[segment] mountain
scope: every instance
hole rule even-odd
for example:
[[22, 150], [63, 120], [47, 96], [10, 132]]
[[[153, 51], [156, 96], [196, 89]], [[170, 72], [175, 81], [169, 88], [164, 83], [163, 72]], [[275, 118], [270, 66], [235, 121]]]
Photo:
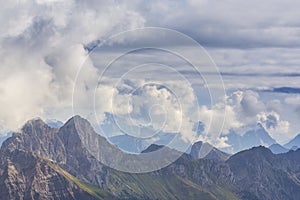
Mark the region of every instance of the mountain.
[[[123, 135], [111, 137], [110, 136], [109, 141], [116, 145], [121, 149], [127, 152], [136, 153], [145, 152], [149, 151], [149, 147], [153, 148], [155, 146], [164, 146], [168, 144], [174, 138], [175, 134], [171, 133], [165, 133], [161, 132], [157, 134], [152, 138], [138, 138], [131, 136], [127, 135]], [[190, 152], [192, 159], [208, 158], [210, 159], [223, 160], [223, 161], [229, 158], [230, 154], [221, 151], [207, 143], [203, 143], [200, 141], [192, 145], [192, 147], [186, 152]]]
[[[0, 151], [0, 193], [2, 199], [87, 199], [112, 199], [113, 197], [109, 192], [96, 188], [89, 184], [81, 181], [61, 168], [60, 163], [66, 162], [65, 151], [59, 140], [57, 133], [40, 119], [32, 120], [24, 125], [20, 133], [13, 133], [12, 137], [6, 140], [3, 144]], [[59, 161], [55, 163], [53, 160]]]
[[220, 149], [222, 150], [229, 153], [235, 153], [243, 150], [262, 145], [267, 147], [273, 144], [277, 143], [269, 134], [260, 123], [258, 123], [255, 128], [246, 132], [245, 134], [241, 135], [238, 134], [233, 131], [226, 135], [227, 139], [228, 137], [227, 143], [231, 146], [229, 147], [224, 148]]
[[283, 147], [283, 146], [277, 143], [275, 144], [271, 144], [273, 145], [269, 146], [269, 148], [272, 152], [273, 153], [275, 154], [286, 153], [290, 150]]
[[285, 148], [290, 149], [296, 149], [300, 147], [300, 134], [298, 134], [298, 135], [294, 137], [291, 141], [284, 145]]
[[[268, 149], [261, 146], [242, 151], [229, 157], [225, 162], [222, 157], [228, 156], [206, 143], [198, 142], [193, 145], [189, 154], [184, 153], [173, 163], [161, 169], [146, 173], [125, 173], [106, 166], [102, 163], [108, 163], [114, 161], [120, 164], [132, 164], [134, 154], [123, 157], [124, 153], [95, 132], [88, 121], [78, 116], [69, 119], [60, 129], [50, 127], [40, 119], [30, 120], [23, 127], [20, 132], [14, 133], [3, 144], [0, 150], [0, 193], [1, 199], [87, 199], [116, 199], [149, 200], [160, 199], [165, 200], [169, 199], [214, 200], [280, 200], [285, 199], [298, 200], [300, 195], [300, 150], [279, 154], [274, 154]], [[161, 145], [152, 144], [141, 153], [147, 156], [153, 152], [165, 149], [161, 156], [168, 152], [177, 155], [178, 151]], [[201, 158], [206, 146], [213, 149], [213, 160], [209, 157]], [[150, 162], [145, 164], [152, 166]], [[106, 151], [111, 152], [108, 156]], [[216, 154], [219, 158], [215, 159]]]
[[58, 120], [52, 119], [47, 119], [45, 122], [47, 125], [53, 128], [61, 128], [64, 124], [64, 123]]
[[162, 145], [166, 145], [176, 136], [174, 133], [170, 133], [160, 132], [149, 138], [139, 138], [126, 134], [110, 137], [108, 139], [110, 142], [116, 145], [121, 149], [124, 151], [134, 153], [140, 153], [152, 144]]
[[228, 154], [219, 150], [216, 148], [207, 143], [204, 143], [200, 141], [195, 143], [194, 143], [191, 148], [190, 155], [192, 159], [196, 160], [201, 158], [212, 159], [223, 161], [227, 160], [230, 156], [230, 154]]
[[299, 199], [300, 193], [300, 171], [299, 167], [300, 163], [300, 151], [291, 151], [287, 153], [274, 155], [269, 149], [261, 146], [240, 152], [232, 156], [226, 161], [230, 166], [230, 168], [234, 175], [235, 179], [235, 184], [238, 189], [238, 193], [241, 199], [249, 200], [253, 199], [260, 200], [272, 200], [289, 199], [293, 200]]

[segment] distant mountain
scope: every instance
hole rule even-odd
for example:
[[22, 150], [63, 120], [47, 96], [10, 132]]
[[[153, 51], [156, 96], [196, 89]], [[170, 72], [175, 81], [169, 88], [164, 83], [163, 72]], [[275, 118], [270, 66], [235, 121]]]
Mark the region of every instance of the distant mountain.
[[294, 149], [294, 150], [299, 148], [300, 146], [300, 134], [298, 134], [298, 135], [294, 137], [291, 141], [284, 145], [285, 148], [290, 149]]
[[207, 143], [204, 143], [200, 141], [192, 145], [190, 154], [191, 158], [195, 160], [203, 158], [212, 159], [223, 161], [227, 160], [230, 156], [230, 154], [228, 154], [219, 150], [211, 145]]
[[[88, 121], [78, 116], [69, 119], [60, 129], [52, 128], [39, 119], [28, 121], [18, 133], [14, 133], [3, 144], [0, 150], [0, 193], [1, 199], [24, 199], [28, 200], [39, 199], [92, 199], [106, 199], [110, 200], [117, 199], [150, 200], [158, 199], [167, 200], [183, 200], [187, 199], [194, 200], [254, 200], [280, 200], [284, 199], [299, 200], [300, 192], [300, 150], [275, 155], [268, 149], [262, 146], [243, 151], [233, 155], [225, 161], [221, 159], [215, 159], [216, 154], [219, 158], [227, 155], [202, 142], [198, 142], [193, 145], [189, 154], [184, 153], [173, 163], [159, 170], [147, 173], [124, 173], [108, 167], [101, 162], [118, 161], [126, 165], [130, 156], [124, 158], [121, 151], [95, 132]], [[178, 151], [159, 145], [152, 144], [143, 152], [147, 157], [151, 152], [158, 151], [178, 153]], [[207, 146], [213, 149], [213, 159], [208, 158], [202, 159], [202, 149]], [[108, 156], [100, 149], [113, 152]]]
[[140, 153], [152, 144], [163, 145], [167, 145], [176, 135], [173, 133], [168, 133], [160, 132], [155, 135], [151, 137], [147, 138], [139, 138], [125, 134], [121, 135], [115, 136], [108, 138], [109, 141], [117, 146], [124, 151], [134, 153]]
[[52, 119], [47, 119], [45, 122], [47, 125], [53, 128], [61, 128], [64, 124], [64, 123], [58, 120]]
[[7, 133], [6, 135], [0, 135], [0, 148], [2, 144], [7, 138], [11, 137], [11, 133]]
[[275, 144], [271, 144], [273, 145], [269, 146], [269, 148], [272, 152], [273, 153], [275, 154], [286, 153], [290, 150], [283, 147], [283, 146], [277, 143]]
[[[124, 135], [116, 136], [109, 138], [109, 141], [116, 145], [121, 149], [127, 152], [138, 153], [148, 151], [150, 146], [154, 147], [155, 146], [164, 146], [168, 144], [175, 137], [175, 133], [166, 133], [160, 132], [153, 137], [151, 138], [137, 138], [126, 134]], [[224, 160], [228, 159], [230, 155], [226, 153], [221, 151], [207, 143], [203, 143], [200, 141], [192, 145], [192, 147], [186, 151], [191, 153], [192, 159], [209, 158], [209, 159]]]
[[231, 147], [221, 148], [221, 150], [222, 150], [229, 153], [235, 153], [243, 150], [262, 145], [267, 147], [273, 144], [277, 143], [269, 134], [260, 123], [258, 123], [255, 128], [246, 132], [245, 134], [241, 135], [238, 134], [233, 131], [226, 135], [227, 139], [228, 138], [227, 142], [230, 146]]

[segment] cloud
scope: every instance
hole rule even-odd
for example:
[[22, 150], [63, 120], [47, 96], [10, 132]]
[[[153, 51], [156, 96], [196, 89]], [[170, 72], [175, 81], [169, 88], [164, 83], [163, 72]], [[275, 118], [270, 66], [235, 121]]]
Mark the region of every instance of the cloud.
[[[200, 110], [200, 120], [204, 122], [205, 126], [206, 137], [201, 136], [201, 139], [208, 141], [212, 144], [218, 146], [226, 147], [226, 135], [232, 130], [239, 134], [244, 134], [248, 130], [253, 129], [257, 123], [261, 123], [271, 136], [280, 142], [286, 140], [286, 137], [291, 137], [290, 128], [290, 122], [287, 120], [282, 120], [279, 113], [275, 111], [273, 107], [275, 104], [277, 109], [281, 112], [281, 102], [272, 100], [263, 102], [260, 96], [257, 92], [250, 90], [237, 90], [228, 95], [223, 101], [218, 103], [210, 108], [206, 106], [202, 106]], [[214, 123], [210, 124], [211, 117], [215, 118]]]
[[257, 115], [258, 120], [263, 126], [271, 135], [273, 137], [276, 139], [277, 138], [281, 138], [283, 134], [284, 135], [285, 135], [289, 133], [289, 127], [290, 125], [288, 121], [282, 120], [280, 119], [280, 115], [277, 113], [273, 111], [268, 113], [263, 112]]
[[[283, 2], [278, 0], [274, 1], [266, 1], [262, 2], [257, 0], [245, 3], [237, 1], [227, 0], [221, 2], [216, 0], [210, 1], [203, 1], [187, 0], [174, 3], [173, 1], [151, 1], [151, 4], [144, 1], [137, 4], [138, 9], [145, 17], [147, 24], [151, 26], [155, 25], [172, 28], [183, 32], [191, 36], [205, 46], [237, 48], [270, 47], [299, 47], [299, 30], [300, 23], [295, 19], [299, 18], [299, 1], [293, 0]], [[281, 13], [277, 16], [275, 13]]]
[[[87, 59], [87, 52], [84, 48], [84, 45], [94, 40], [103, 38], [113, 33], [137, 27], [142, 27], [144, 23], [143, 17], [133, 10], [129, 9], [126, 4], [122, 3], [118, 4], [105, 1], [88, 1], [90, 2], [80, 1], [66, 0], [64, 1], [28, 1], [8, 2], [0, 8], [0, 44], [1, 48], [0, 52], [1, 62], [0, 60], [1, 80], [0, 91], [1, 95], [0, 102], [0, 108], [1, 110], [0, 117], [3, 128], [14, 130], [21, 126], [28, 119], [36, 116], [47, 117], [51, 116], [63, 121], [72, 115], [71, 109], [72, 101], [72, 93], [77, 71], [82, 63]], [[97, 72], [91, 62], [87, 70], [88, 74], [80, 76], [87, 82], [97, 81]]]
[[[115, 125], [118, 126], [119, 131], [125, 133], [139, 137], [150, 137], [159, 132], [175, 133], [173, 134], [181, 133], [182, 139], [185, 140], [193, 141], [196, 133], [193, 130], [194, 125], [197, 121], [197, 110], [198, 108], [194, 92], [191, 86], [184, 82], [180, 81], [149, 82], [145, 81], [140, 82], [126, 79], [122, 81], [122, 87], [117, 88], [110, 85], [101, 85], [98, 87], [96, 96], [99, 97], [100, 102], [97, 102], [96, 112], [98, 115], [99, 122], [103, 122], [103, 126], [107, 126], [106, 122], [111, 123], [112, 120], [108, 120], [107, 117], [114, 118]], [[111, 113], [108, 115], [105, 113]]]
[[285, 98], [285, 102], [288, 104], [293, 105], [300, 105], [300, 95], [294, 95], [296, 96], [292, 96]]

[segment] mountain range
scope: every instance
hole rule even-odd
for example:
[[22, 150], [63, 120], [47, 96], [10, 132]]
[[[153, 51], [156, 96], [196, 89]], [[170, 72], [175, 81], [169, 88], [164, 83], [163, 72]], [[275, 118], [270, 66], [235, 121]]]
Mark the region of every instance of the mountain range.
[[[239, 152], [243, 150], [249, 149], [253, 147], [262, 145], [269, 148], [275, 154], [288, 152], [290, 149], [297, 150], [300, 146], [300, 134], [295, 137], [288, 143], [284, 145], [278, 144], [276, 140], [272, 138], [265, 128], [259, 123], [258, 123], [243, 134], [239, 134], [232, 130], [228, 133], [230, 134], [222, 135], [227, 138], [226, 142], [230, 147], [219, 148], [224, 152], [231, 154]], [[158, 132], [154, 137], [148, 138], [140, 138], [132, 136], [125, 134], [109, 137], [108, 140], [112, 143], [116, 145], [121, 149], [127, 152], [134, 153], [140, 153], [152, 144], [162, 145], [166, 145], [177, 135], [173, 133]], [[191, 149], [188, 149], [187, 152], [188, 153]]]
[[226, 136], [228, 140], [226, 142], [231, 146], [224, 148], [222, 148], [222, 150], [230, 153], [234, 153], [260, 145], [268, 147], [272, 145], [273, 144], [277, 143], [269, 134], [265, 129], [259, 122], [255, 127], [247, 131], [242, 135], [237, 133], [232, 130], [231, 130], [229, 134], [223, 136]]
[[[78, 115], [68, 120], [61, 128], [52, 128], [40, 119], [31, 120], [26, 123], [20, 131], [15, 133], [3, 143], [0, 152], [0, 193], [1, 199], [100, 199], [174, 199], [233, 200], [237, 199], [248, 200], [254, 199], [261, 200], [280, 200], [285, 199], [298, 200], [300, 195], [300, 150], [292, 151], [281, 154], [274, 154], [268, 149], [261, 146], [242, 151], [231, 156], [210, 146], [211, 151], [202, 159], [202, 152], [208, 144], [200, 142], [194, 144], [189, 153], [184, 153], [173, 163], [161, 169], [146, 173], [125, 173], [106, 166], [102, 163], [101, 159], [113, 160], [118, 158], [119, 149], [95, 132], [89, 122]], [[103, 152], [95, 152], [99, 147], [109, 149], [115, 153], [115, 157], [106, 158]], [[148, 153], [163, 147], [152, 143], [143, 153]]]

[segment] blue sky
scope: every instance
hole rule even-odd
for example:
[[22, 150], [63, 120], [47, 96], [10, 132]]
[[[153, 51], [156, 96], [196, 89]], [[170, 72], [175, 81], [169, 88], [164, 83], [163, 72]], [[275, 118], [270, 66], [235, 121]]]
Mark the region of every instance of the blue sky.
[[[45, 119], [54, 118], [64, 121], [73, 114], [72, 105], [76, 103], [76, 112], [85, 113], [87, 118], [92, 118], [90, 110], [94, 106], [85, 89], [78, 92], [76, 100], [72, 99], [78, 70], [82, 65], [86, 66], [79, 76], [82, 86], [98, 86], [97, 81], [104, 63], [112, 59], [125, 48], [132, 47], [137, 44], [148, 45], [155, 41], [166, 47], [183, 52], [193, 60], [203, 61], [190, 44], [159, 35], [148, 35], [139, 43], [130, 41], [139, 37], [119, 38], [118, 48], [108, 49], [101, 53], [102, 57], [89, 58], [86, 47], [97, 41], [104, 41], [111, 36], [124, 31], [151, 26], [173, 29], [191, 37], [206, 49], [221, 73], [226, 91], [226, 96], [222, 96], [210, 105], [205, 83], [197, 73], [181, 60], [169, 54], [145, 51], [131, 54], [110, 72], [116, 80], [129, 69], [131, 65], [152, 60], [169, 66], [153, 65], [139, 68], [136, 73], [118, 82], [118, 87], [111, 85], [114, 79], [107, 76], [101, 86], [101, 98], [97, 98], [98, 120], [103, 121], [103, 113], [110, 112], [109, 98], [102, 97], [116, 95], [117, 105], [114, 112], [120, 116], [131, 113], [134, 118], [144, 119], [138, 122], [146, 124], [149, 114], [139, 115], [140, 108], [153, 109], [152, 117], [155, 129], [161, 129], [160, 121], [166, 121], [164, 131], [176, 132], [178, 124], [189, 135], [195, 121], [203, 120], [209, 128], [210, 118], [214, 115], [216, 123], [212, 123], [212, 129], [207, 129], [207, 134], [211, 134], [211, 142], [218, 146], [226, 145], [226, 138], [218, 138], [218, 130], [222, 126], [224, 135], [230, 128], [240, 132], [258, 123], [274, 125], [266, 127], [272, 136], [282, 144], [300, 132], [298, 120], [300, 116], [300, 95], [297, 89], [300, 83], [299, 71], [300, 67], [300, 26], [299, 1], [293, 0], [285, 1], [273, 0], [244, 2], [235, 0], [185, 1], [87, 1], [59, 0], [39, 1], [28, 1], [8, 2], [0, 8], [0, 110], [0, 123], [3, 130], [16, 130], [28, 119], [39, 116]], [[132, 97], [126, 92], [133, 89], [129, 87], [139, 87], [142, 95], [134, 100], [136, 107], [127, 104]], [[177, 93], [174, 97], [169, 90], [160, 90], [156, 87], [149, 86], [145, 80], [155, 81], [160, 85], [168, 85]], [[151, 104], [143, 105], [141, 97], [148, 99]], [[181, 108], [176, 107], [176, 99], [181, 99]], [[226, 119], [224, 123], [217, 124], [224, 116], [226, 110]], [[167, 108], [168, 112], [163, 112], [161, 105]], [[209, 80], [216, 80], [213, 74]], [[177, 73], [171, 73], [173, 68]], [[218, 83], [214, 88], [218, 90]], [[169, 115], [169, 120], [164, 119]]]

